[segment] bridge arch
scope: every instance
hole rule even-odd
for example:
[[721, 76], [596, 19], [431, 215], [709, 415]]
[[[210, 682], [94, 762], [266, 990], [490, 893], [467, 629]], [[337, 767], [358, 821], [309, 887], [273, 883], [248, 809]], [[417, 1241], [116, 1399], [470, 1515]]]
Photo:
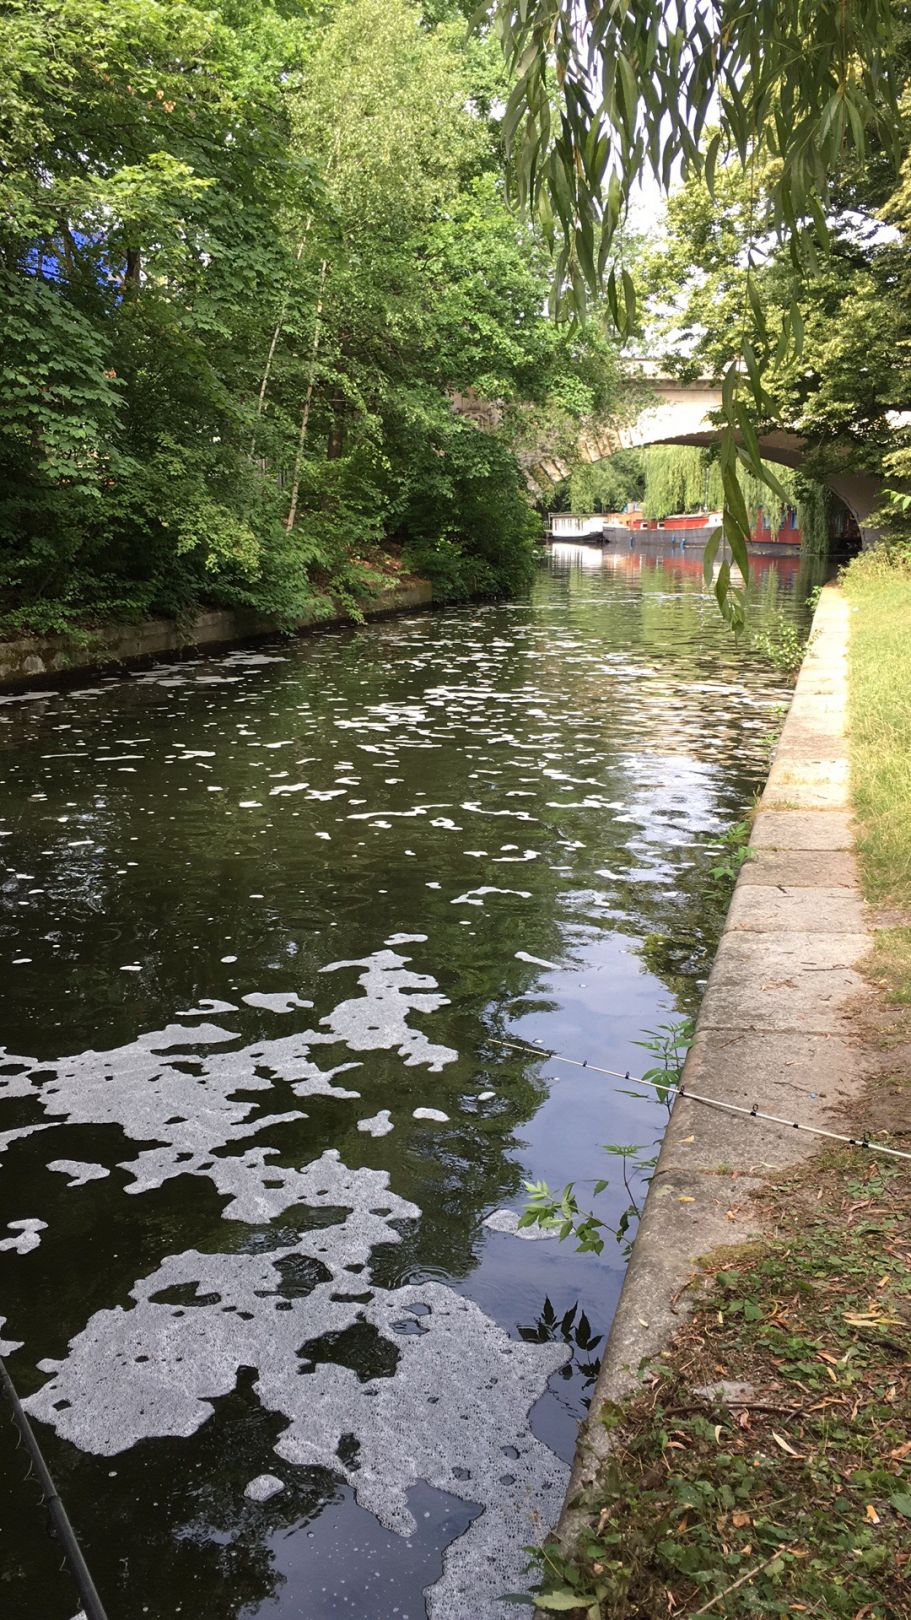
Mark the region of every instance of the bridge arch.
[[[682, 380], [650, 374], [647, 361], [642, 368], [643, 382], [648, 390], [649, 400], [629, 423], [601, 429], [583, 428], [578, 441], [579, 459], [590, 463], [602, 460], [622, 449], [646, 448], [655, 445], [676, 445], [709, 448], [717, 442], [720, 430], [710, 417], [722, 407], [721, 384], [711, 379]], [[813, 472], [843, 502], [857, 522], [865, 548], [875, 542], [879, 534], [867, 521], [881, 500], [882, 481], [875, 476], [834, 468], [822, 473]], [[798, 470], [807, 462], [807, 442], [796, 432], [776, 428], [758, 437], [763, 457], [770, 462]], [[569, 468], [559, 457], [542, 457], [530, 471], [533, 479], [540, 469], [546, 481], [554, 484], [567, 476]]]

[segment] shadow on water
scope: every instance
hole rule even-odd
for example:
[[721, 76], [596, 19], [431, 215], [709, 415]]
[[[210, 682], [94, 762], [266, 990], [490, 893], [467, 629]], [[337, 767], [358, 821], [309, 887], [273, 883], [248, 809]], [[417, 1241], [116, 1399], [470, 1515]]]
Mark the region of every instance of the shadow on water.
[[[0, 1336], [21, 1346], [9, 1358], [114, 1620], [136, 1616], [422, 1616], [448, 1548], [445, 1620], [501, 1614], [497, 1593], [521, 1579], [521, 1549], [555, 1507], [623, 1273], [620, 1249], [594, 1260], [482, 1225], [491, 1211], [521, 1208], [524, 1179], [611, 1181], [597, 1208], [615, 1222], [627, 1198], [598, 1144], [659, 1141], [663, 1110], [591, 1076], [496, 1048], [501, 1035], [637, 1070], [642, 1032], [696, 1008], [723, 918], [727, 893], [710, 875], [719, 836], [745, 813], [762, 781], [788, 687], [723, 630], [697, 558], [652, 550], [547, 562], [529, 602], [472, 606], [0, 700], [5, 786], [0, 907], [6, 1054], [0, 1061]], [[37, 1501], [0, 1423], [0, 1612], [11, 1620], [70, 1620], [76, 1609]], [[754, 623], [782, 611], [802, 620], [813, 571], [800, 559], [759, 559], [751, 588]], [[395, 1478], [370, 1458], [370, 1394], [385, 1413]], [[275, 1474], [284, 1489], [259, 1503], [244, 1492], [260, 1475]], [[376, 1469], [395, 1509], [364, 1490]], [[498, 1383], [511, 1346], [528, 1360]]]

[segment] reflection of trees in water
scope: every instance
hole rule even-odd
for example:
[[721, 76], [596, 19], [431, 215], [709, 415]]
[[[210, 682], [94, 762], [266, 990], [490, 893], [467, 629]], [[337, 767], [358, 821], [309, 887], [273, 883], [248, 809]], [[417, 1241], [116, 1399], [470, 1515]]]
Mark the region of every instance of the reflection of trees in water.
[[545, 1299], [541, 1311], [534, 1324], [518, 1325], [518, 1333], [525, 1341], [540, 1343], [562, 1341], [571, 1347], [572, 1355], [559, 1371], [558, 1376], [565, 1380], [580, 1379], [584, 1390], [590, 1391], [600, 1371], [601, 1357], [595, 1354], [602, 1342], [603, 1335], [594, 1333], [585, 1311], [580, 1308], [578, 1301], [559, 1315], [548, 1296]]

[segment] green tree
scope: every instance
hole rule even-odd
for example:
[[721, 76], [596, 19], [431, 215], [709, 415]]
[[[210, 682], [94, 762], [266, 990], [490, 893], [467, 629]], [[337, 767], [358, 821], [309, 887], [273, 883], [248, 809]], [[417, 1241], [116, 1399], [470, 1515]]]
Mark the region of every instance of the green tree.
[[[261, 573], [263, 548], [274, 527], [274, 499], [252, 472], [244, 448], [244, 390], [255, 294], [280, 277], [287, 252], [276, 224], [287, 198], [310, 189], [308, 170], [289, 155], [283, 78], [305, 47], [299, 7], [284, 15], [265, 0], [203, 8], [174, 0], [138, 0], [115, 9], [93, 0], [9, 1], [0, 8], [0, 56], [10, 111], [0, 131], [0, 164], [6, 177], [0, 231], [2, 322], [11, 339], [3, 354], [5, 407], [0, 425], [0, 498], [3, 580], [13, 616], [66, 621], [70, 613], [182, 606], [211, 581], [222, 580], [228, 592]], [[52, 362], [45, 363], [34, 322], [55, 333]]]
[[[439, 4], [432, 16], [408, 0], [211, 0], [128, 0], [0, 0], [0, 63], [6, 94], [0, 133], [0, 384], [0, 589], [6, 621], [44, 627], [124, 612], [189, 611], [201, 600], [254, 605], [290, 625], [305, 607], [339, 597], [353, 608], [388, 563], [392, 539], [451, 591], [514, 589], [528, 577], [534, 523], [519, 466], [536, 434], [610, 405], [615, 369], [610, 344], [554, 331], [543, 313], [551, 260], [538, 232], [513, 217], [504, 197], [500, 116], [506, 77], [496, 45], [468, 37], [459, 6]], [[472, 389], [493, 402], [486, 436], [452, 413], [452, 396]]]
[[597, 510], [607, 513], [624, 509], [629, 502], [641, 500], [645, 489], [645, 458], [640, 451], [621, 451], [602, 461], [594, 463], [583, 463], [573, 466], [568, 481], [569, 509], [578, 512]]

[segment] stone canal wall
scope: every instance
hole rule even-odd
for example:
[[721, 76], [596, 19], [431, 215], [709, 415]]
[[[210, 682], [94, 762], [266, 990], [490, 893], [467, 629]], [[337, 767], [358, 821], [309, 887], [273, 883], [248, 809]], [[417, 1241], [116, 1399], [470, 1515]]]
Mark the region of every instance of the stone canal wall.
[[[853, 1017], [869, 991], [858, 969], [871, 944], [854, 856], [846, 742], [848, 603], [834, 586], [822, 591], [811, 638], [753, 829], [750, 858], [741, 869], [699, 1015], [682, 1082], [697, 1092], [813, 1125], [839, 1129], [838, 1108], [860, 1089], [865, 1076], [864, 1051], [852, 1032]], [[588, 1417], [582, 1431], [557, 1537], [569, 1544], [586, 1517], [586, 1489], [611, 1446], [601, 1411], [633, 1390], [642, 1359], [661, 1353], [686, 1309], [686, 1286], [701, 1255], [754, 1237], [759, 1224], [752, 1196], [767, 1178], [812, 1152], [819, 1139], [712, 1109], [683, 1097], [674, 1107], [653, 1177]]]
[[[0, 643], [0, 687], [13, 687], [84, 669], [133, 664], [148, 659], [235, 644], [280, 633], [272, 620], [251, 610], [214, 610], [201, 614], [187, 626], [168, 618], [109, 625], [74, 637], [60, 634], [29, 636]], [[391, 586], [362, 608], [365, 618], [379, 618], [431, 605], [433, 589], [428, 581], [415, 580]], [[321, 616], [315, 611], [296, 626], [294, 634], [352, 621], [343, 611]]]

